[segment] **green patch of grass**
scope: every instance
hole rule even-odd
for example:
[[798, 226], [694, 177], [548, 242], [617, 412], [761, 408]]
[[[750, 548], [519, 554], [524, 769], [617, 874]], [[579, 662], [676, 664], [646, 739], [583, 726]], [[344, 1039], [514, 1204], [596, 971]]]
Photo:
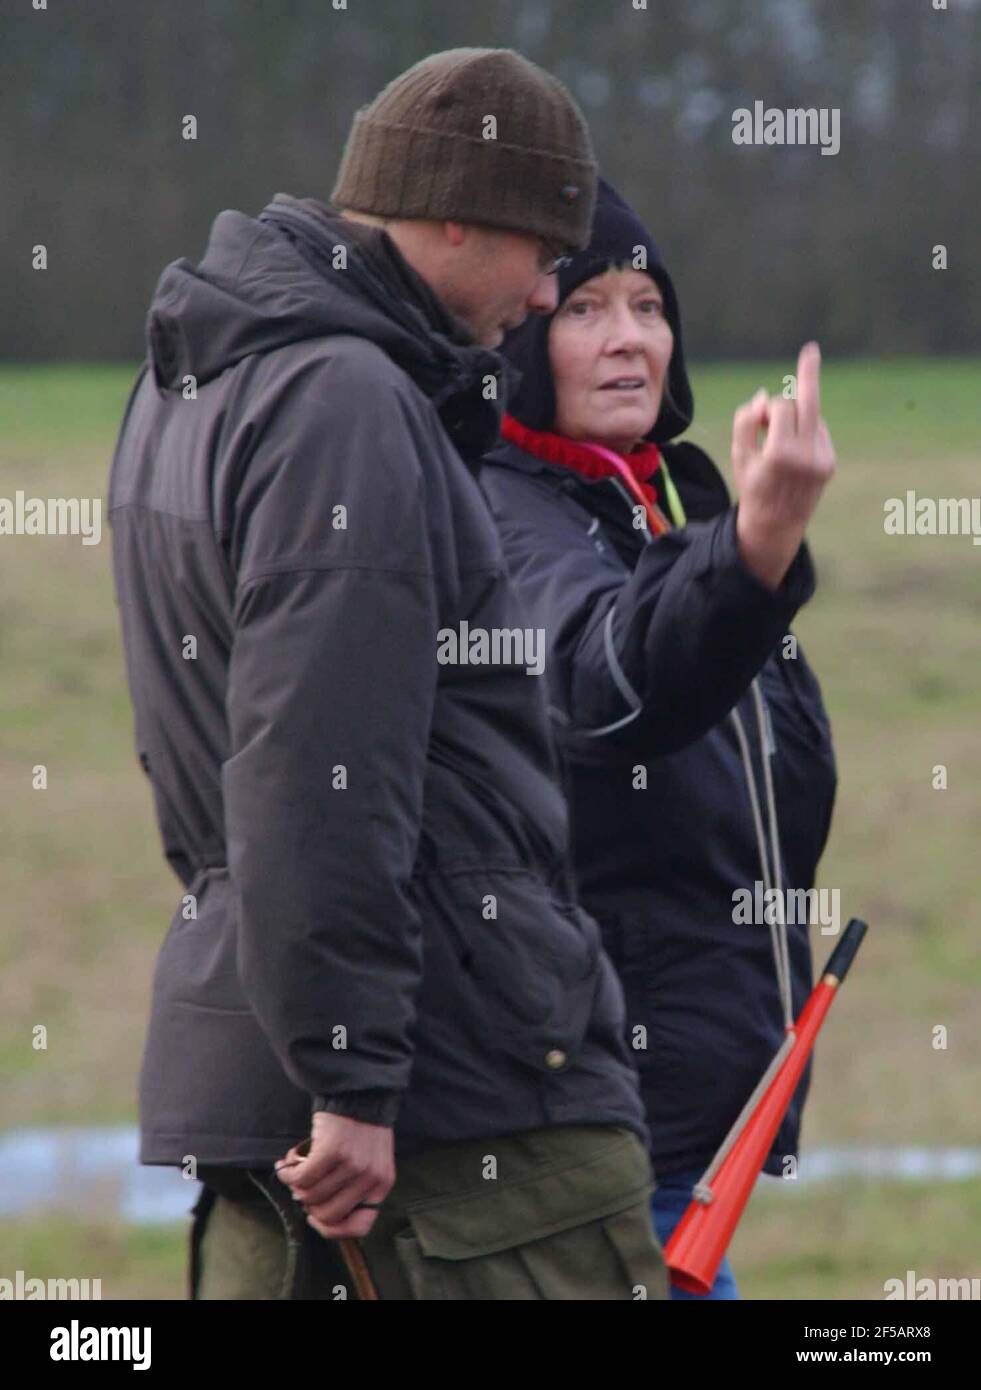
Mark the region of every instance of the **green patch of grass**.
[[866, 1181], [838, 1182], [810, 1190], [785, 1183], [785, 1190], [758, 1190], [753, 1196], [728, 1252], [743, 1297], [755, 1299], [884, 1299], [886, 1279], [903, 1278], [911, 1267], [920, 1278], [981, 1278], [981, 1261], [976, 1234], [981, 1227], [981, 1180], [932, 1184], [912, 1182], [871, 1183]]
[[[886, 467], [914, 459], [922, 464], [923, 487], [948, 456], [969, 455], [976, 451], [981, 410], [977, 387], [978, 363], [974, 358], [937, 358], [929, 360], [897, 357], [880, 359], [824, 360], [821, 373], [822, 411], [831, 428], [843, 469], [862, 459], [878, 459]], [[796, 357], [781, 361], [694, 366], [692, 372], [697, 417], [688, 437], [709, 447], [718, 459], [727, 457], [733, 407], [750, 398], [761, 385], [773, 395], [783, 394], [786, 375], [796, 372]]]
[[112, 443], [120, 423], [128, 394], [140, 364], [124, 364], [4, 365], [0, 369], [0, 416], [4, 421], [3, 451], [7, 458], [46, 456], [48, 466], [58, 474], [80, 452], [96, 453]]
[[14, 1278], [16, 1269], [23, 1270], [26, 1278], [100, 1279], [102, 1299], [180, 1299], [185, 1298], [187, 1231], [184, 1225], [130, 1227], [120, 1222], [83, 1222], [60, 1214], [0, 1224], [0, 1248], [4, 1252], [0, 1277]]

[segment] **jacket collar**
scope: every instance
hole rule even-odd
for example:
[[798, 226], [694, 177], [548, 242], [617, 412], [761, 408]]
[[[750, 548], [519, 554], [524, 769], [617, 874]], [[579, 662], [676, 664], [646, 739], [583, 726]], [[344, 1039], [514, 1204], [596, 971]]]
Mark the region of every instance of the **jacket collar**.
[[[500, 407], [497, 398], [487, 399], [484, 388], [488, 376], [506, 380], [511, 371], [497, 353], [476, 343], [466, 326], [445, 305], [407, 261], [384, 228], [343, 217], [335, 208], [312, 199], [297, 199], [278, 193], [259, 218], [288, 232], [298, 251], [333, 282], [347, 285], [397, 326], [397, 336], [381, 345], [433, 403], [456, 449], [472, 464], [496, 442], [500, 426]], [[333, 258], [338, 242], [346, 244], [349, 254], [346, 276], [335, 273]]]
[[[572, 470], [588, 481], [619, 477], [618, 469], [587, 442], [572, 440], [552, 432], [531, 429], [509, 414], [504, 414], [501, 431], [504, 438], [526, 452], [547, 462]], [[639, 483], [650, 483], [660, 464], [660, 451], [655, 444], [646, 442], [633, 452], [621, 455]]]

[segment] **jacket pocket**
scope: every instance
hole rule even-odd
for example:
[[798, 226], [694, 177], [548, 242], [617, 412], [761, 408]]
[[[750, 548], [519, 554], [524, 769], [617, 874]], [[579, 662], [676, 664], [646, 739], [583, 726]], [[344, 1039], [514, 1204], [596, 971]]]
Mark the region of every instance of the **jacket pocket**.
[[459, 995], [464, 1025], [485, 1044], [497, 1042], [502, 1049], [546, 1071], [562, 1065], [559, 1054], [570, 1055], [582, 1042], [591, 1014], [599, 977], [599, 932], [593, 920], [577, 905], [558, 899], [538, 876], [519, 868], [467, 869], [427, 874], [419, 885], [427, 928], [450, 939], [457, 977], [449, 986]]

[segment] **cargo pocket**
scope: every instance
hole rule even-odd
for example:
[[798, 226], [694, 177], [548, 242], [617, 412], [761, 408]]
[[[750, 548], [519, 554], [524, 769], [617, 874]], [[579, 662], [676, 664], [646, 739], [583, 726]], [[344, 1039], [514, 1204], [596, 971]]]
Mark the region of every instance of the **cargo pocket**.
[[[595, 1150], [585, 1162], [552, 1167], [539, 1164], [538, 1171], [506, 1183], [491, 1180], [463, 1194], [406, 1204], [407, 1225], [393, 1238], [397, 1256], [414, 1298], [422, 1300], [626, 1300], [667, 1297], [664, 1263], [652, 1230], [649, 1208], [651, 1186], [649, 1164], [641, 1143], [631, 1133], [613, 1127], [582, 1133]], [[504, 1146], [510, 1141], [499, 1141], [501, 1171], [513, 1170], [516, 1159]], [[572, 1130], [557, 1139], [565, 1146]]]
[[625, 1210], [543, 1240], [522, 1246], [517, 1253], [542, 1299], [610, 1301], [665, 1299], [669, 1296], [668, 1281], [663, 1257], [652, 1231], [649, 1203], [645, 1200]]
[[414, 1300], [427, 1301], [453, 1298], [453, 1294], [446, 1292], [439, 1267], [440, 1261], [424, 1255], [422, 1247], [412, 1225], [396, 1234], [393, 1241], [397, 1260], [408, 1283]]
[[670, 1283], [662, 1249], [653, 1230], [649, 1198], [642, 1203], [606, 1219], [603, 1224], [605, 1237], [615, 1249], [626, 1274], [630, 1289], [630, 1298], [635, 1301], [666, 1300], [670, 1298]]
[[470, 1249], [464, 1257], [457, 1245], [444, 1243], [430, 1228], [423, 1213], [410, 1213], [410, 1227], [395, 1237], [396, 1255], [415, 1299], [427, 1301], [632, 1301], [665, 1299], [670, 1295], [663, 1257], [652, 1232], [649, 1204], [646, 1199], [623, 1211], [537, 1239], [526, 1230], [513, 1232], [514, 1244], [508, 1248]]

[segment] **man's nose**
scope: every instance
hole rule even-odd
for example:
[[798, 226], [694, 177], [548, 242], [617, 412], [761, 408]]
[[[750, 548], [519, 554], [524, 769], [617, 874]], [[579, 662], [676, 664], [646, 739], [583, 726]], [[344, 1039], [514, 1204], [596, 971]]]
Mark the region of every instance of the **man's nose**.
[[557, 276], [553, 274], [539, 276], [534, 289], [527, 302], [530, 309], [543, 314], [552, 314], [558, 306], [558, 289]]

